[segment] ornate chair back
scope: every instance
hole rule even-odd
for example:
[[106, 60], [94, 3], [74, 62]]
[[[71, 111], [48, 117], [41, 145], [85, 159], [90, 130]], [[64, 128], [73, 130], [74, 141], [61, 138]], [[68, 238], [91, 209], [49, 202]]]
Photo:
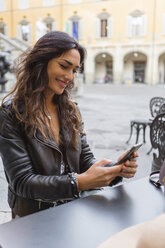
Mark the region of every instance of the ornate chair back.
[[155, 118], [157, 115], [160, 109], [161, 105], [165, 103], [165, 98], [161, 97], [153, 97], [152, 99], [151, 97], [150, 104], [150, 110], [152, 118]]
[[165, 159], [165, 112], [156, 116], [152, 123], [150, 127], [150, 137], [151, 143], [153, 148], [157, 150], [157, 154], [155, 153], [153, 153], [153, 160], [152, 167], [152, 171], [157, 170], [159, 170]]
[[[134, 128], [136, 131], [136, 143], [138, 143], [139, 135], [141, 128], [143, 131], [143, 143], [145, 143], [145, 133], [146, 127], [151, 125], [152, 122], [159, 112], [162, 105], [163, 104], [165, 104], [165, 98], [161, 97], [154, 97], [150, 100], [149, 104], [151, 116], [151, 118], [144, 120], [146, 119], [134, 119], [130, 121], [130, 134], [129, 138], [126, 142], [126, 143], [130, 143], [129, 142], [132, 136], [133, 130]], [[152, 146], [151, 149], [147, 152], [148, 156], [152, 150]], [[162, 109], [161, 111], [163, 111]], [[164, 107], [165, 109], [165, 106]]]
[[165, 103], [163, 103], [160, 107], [159, 112], [158, 110], [158, 115], [162, 113], [165, 113]]

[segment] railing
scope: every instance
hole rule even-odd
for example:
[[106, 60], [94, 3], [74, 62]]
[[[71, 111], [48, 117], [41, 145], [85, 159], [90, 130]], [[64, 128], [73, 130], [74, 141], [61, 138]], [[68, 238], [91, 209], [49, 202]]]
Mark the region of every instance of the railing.
[[[28, 44], [25, 44], [25, 42], [23, 42], [20, 40], [16, 38], [12, 39], [11, 39], [3, 34], [1, 32], [0, 35], [0, 40], [2, 44], [2, 40], [3, 41], [13, 49], [17, 50], [21, 52], [25, 51], [29, 46]], [[1, 48], [1, 43], [0, 46]]]

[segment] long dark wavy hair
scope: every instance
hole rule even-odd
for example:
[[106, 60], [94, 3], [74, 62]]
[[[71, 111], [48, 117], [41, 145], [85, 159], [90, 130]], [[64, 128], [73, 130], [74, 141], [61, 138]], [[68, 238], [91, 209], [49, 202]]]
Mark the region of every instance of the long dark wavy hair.
[[[16, 64], [16, 77], [17, 81], [15, 86], [13, 90], [3, 99], [2, 104], [7, 97], [12, 96], [12, 107], [16, 115], [17, 119], [25, 125], [25, 130], [29, 129], [32, 134], [37, 127], [44, 137], [50, 134], [48, 130], [44, 128], [43, 122], [46, 118], [45, 107], [45, 97], [44, 92], [48, 84], [47, 66], [49, 61], [54, 58], [60, 57], [64, 53], [73, 48], [78, 50], [80, 54], [80, 65], [84, 62], [86, 52], [84, 48], [75, 40], [66, 33], [58, 31], [54, 31], [46, 34], [37, 41], [33, 48], [29, 49], [25, 52], [17, 59]], [[56, 96], [53, 98], [55, 99], [59, 109], [60, 121], [61, 125], [67, 130], [71, 139], [73, 145], [76, 150], [77, 144], [77, 134], [82, 133], [81, 124], [81, 120], [79, 112], [75, 103], [71, 99], [70, 95], [70, 91], [74, 83], [72, 83], [66, 87], [62, 95]], [[23, 111], [20, 111], [20, 105], [22, 109], [23, 107]]]

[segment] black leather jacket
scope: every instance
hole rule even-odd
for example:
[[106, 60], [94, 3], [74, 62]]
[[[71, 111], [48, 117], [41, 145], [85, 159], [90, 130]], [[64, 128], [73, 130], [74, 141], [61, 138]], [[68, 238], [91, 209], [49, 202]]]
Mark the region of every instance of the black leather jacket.
[[[16, 117], [12, 109], [11, 104], [5, 104], [0, 110], [0, 154], [2, 158], [6, 177], [9, 185], [8, 198], [9, 205], [14, 211], [16, 215], [22, 216], [53, 206], [54, 202], [61, 200], [70, 200], [77, 196], [77, 192], [75, 192], [75, 186], [71, 183], [71, 179], [69, 175], [60, 175], [61, 165], [63, 155], [62, 154], [54, 139], [45, 139], [38, 130], [35, 131], [33, 137], [24, 131], [23, 123], [22, 125]], [[95, 161], [95, 159], [87, 143], [85, 135], [79, 135], [78, 140], [78, 150], [74, 149], [65, 130], [62, 130], [66, 139], [66, 155], [70, 171], [73, 172], [81, 173], [87, 170]]]

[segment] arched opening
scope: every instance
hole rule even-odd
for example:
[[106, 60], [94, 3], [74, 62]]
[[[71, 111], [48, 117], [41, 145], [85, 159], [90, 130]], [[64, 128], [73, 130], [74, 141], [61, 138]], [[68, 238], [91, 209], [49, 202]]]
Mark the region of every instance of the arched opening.
[[95, 58], [95, 76], [94, 83], [112, 83], [113, 81], [113, 60], [111, 55], [107, 53], [99, 53]]
[[158, 64], [159, 76], [159, 83], [160, 83], [164, 84], [165, 82], [165, 52], [159, 56]]
[[124, 77], [124, 83], [145, 83], [146, 81], [146, 72], [147, 60], [147, 56], [141, 52], [135, 51], [130, 53], [126, 55], [125, 54], [124, 61], [124, 74], [123, 79]]
[[56, 26], [56, 24], [53, 18], [49, 16], [47, 17], [42, 21], [44, 22], [47, 29], [46, 33], [47, 31], [47, 33], [52, 31], [55, 30]]
[[31, 30], [29, 21], [25, 19], [24, 19], [19, 23], [18, 30], [19, 34], [18, 35], [20, 39], [26, 42], [28, 42], [30, 40]]
[[4, 34], [5, 35], [6, 34], [5, 30], [6, 28], [6, 24], [4, 22], [0, 21], [0, 33]]

